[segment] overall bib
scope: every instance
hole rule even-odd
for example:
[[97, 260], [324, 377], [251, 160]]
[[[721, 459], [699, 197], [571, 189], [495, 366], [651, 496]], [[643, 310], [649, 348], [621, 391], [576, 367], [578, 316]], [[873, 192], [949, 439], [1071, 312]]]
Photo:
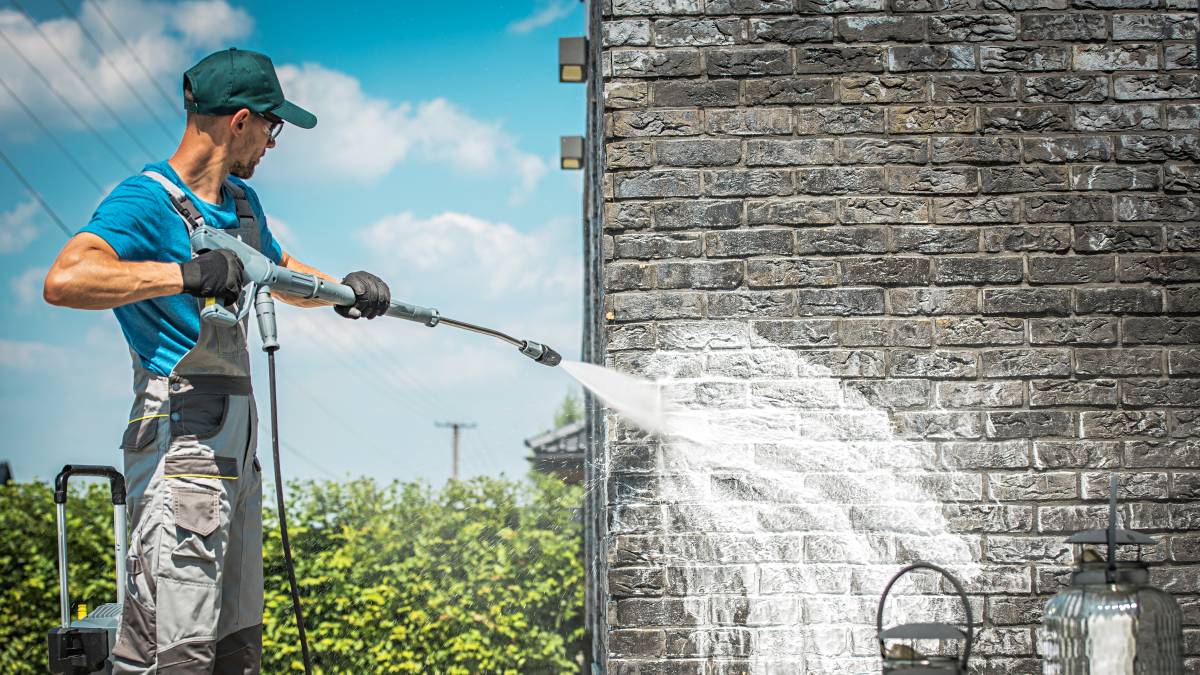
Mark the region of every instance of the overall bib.
[[[127, 561], [127, 589], [117, 641], [113, 652], [114, 674], [195, 673], [258, 674], [261, 657], [263, 594], [261, 469], [256, 457], [257, 414], [251, 389], [245, 320], [227, 328], [201, 321], [198, 341], [166, 377], [150, 372], [134, 356], [134, 403], [122, 444], [132, 526]], [[224, 231], [261, 250], [260, 227], [243, 190], [226, 180], [225, 187], [236, 200], [239, 228]], [[157, 173], [144, 173], [164, 186], [190, 231], [204, 219], [180, 188]]]

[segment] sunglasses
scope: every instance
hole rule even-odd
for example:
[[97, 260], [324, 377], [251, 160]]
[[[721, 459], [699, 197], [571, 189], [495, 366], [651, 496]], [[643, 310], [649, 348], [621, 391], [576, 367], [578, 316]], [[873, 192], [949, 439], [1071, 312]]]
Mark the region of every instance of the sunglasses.
[[271, 140], [275, 140], [281, 132], [284, 125], [284, 121], [278, 117], [267, 113], [253, 113], [271, 124], [267, 131], [268, 136]]

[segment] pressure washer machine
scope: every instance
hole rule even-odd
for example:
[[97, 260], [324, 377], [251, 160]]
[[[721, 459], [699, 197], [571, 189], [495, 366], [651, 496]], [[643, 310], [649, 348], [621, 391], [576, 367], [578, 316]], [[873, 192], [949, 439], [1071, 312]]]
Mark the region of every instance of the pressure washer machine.
[[[54, 498], [56, 509], [57, 549], [59, 580], [61, 625], [51, 630], [48, 636], [48, 664], [51, 674], [81, 675], [112, 672], [112, 665], [109, 657], [114, 646], [124, 595], [126, 575], [126, 490], [124, 476], [116, 469], [109, 466], [81, 465], [66, 465], [55, 479]], [[69, 479], [73, 476], [90, 476], [108, 479], [113, 509], [115, 568], [117, 602], [100, 605], [82, 617], [73, 618], [68, 580], [69, 553], [66, 526], [66, 507]]]

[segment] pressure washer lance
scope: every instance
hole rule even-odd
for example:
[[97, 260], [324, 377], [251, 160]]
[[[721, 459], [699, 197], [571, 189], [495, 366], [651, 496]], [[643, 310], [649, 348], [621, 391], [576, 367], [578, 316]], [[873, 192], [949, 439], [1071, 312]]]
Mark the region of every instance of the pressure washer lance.
[[[312, 665], [287, 527], [280, 457], [276, 386], [275, 353], [279, 348], [274, 302], [271, 292], [276, 291], [308, 299], [320, 299], [337, 305], [352, 306], [356, 296], [350, 287], [312, 275], [280, 267], [256, 250], [235, 237], [213, 228], [201, 226], [195, 229], [191, 237], [193, 251], [228, 249], [240, 259], [251, 284], [239, 303], [238, 312], [231, 311], [215, 299], [206, 299], [200, 319], [224, 326], [232, 326], [245, 317], [252, 303], [255, 308], [263, 349], [268, 355], [269, 389], [273, 465], [281, 539], [293, 607], [306, 675], [312, 675]], [[496, 330], [443, 317], [434, 309], [392, 300], [385, 315], [420, 323], [432, 327], [444, 324], [497, 338], [517, 347], [521, 353], [544, 365], [557, 366], [562, 357], [552, 348], [530, 340], [520, 340]]]
[[[193, 250], [229, 249], [243, 262], [247, 279], [253, 284], [252, 290], [256, 292], [264, 286], [273, 291], [308, 299], [317, 299], [343, 306], [352, 306], [355, 301], [355, 294], [349, 286], [278, 266], [260, 252], [235, 237], [215, 228], [202, 226], [195, 228], [191, 237]], [[552, 348], [534, 341], [518, 339], [496, 330], [444, 317], [435, 309], [392, 300], [385, 315], [416, 322], [432, 328], [443, 324], [496, 338], [516, 347], [523, 354], [539, 363], [549, 366], [558, 366], [562, 357]], [[214, 299], [207, 299], [201, 313], [201, 319], [225, 326], [232, 326], [246, 315], [250, 306], [248, 290], [238, 313], [233, 312]]]

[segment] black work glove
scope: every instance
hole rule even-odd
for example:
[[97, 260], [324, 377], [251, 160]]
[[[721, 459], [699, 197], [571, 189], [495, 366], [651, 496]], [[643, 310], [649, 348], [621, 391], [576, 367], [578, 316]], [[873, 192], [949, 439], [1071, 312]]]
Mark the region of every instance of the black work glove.
[[225, 249], [218, 249], [204, 252], [186, 262], [180, 264], [184, 292], [202, 298], [216, 297], [228, 306], [237, 301], [245, 282], [244, 268], [242, 263], [233, 252]]
[[341, 282], [352, 288], [355, 294], [355, 304], [351, 306], [334, 306], [335, 311], [341, 316], [352, 319], [364, 318], [372, 319], [383, 314], [390, 307], [390, 290], [385, 282], [373, 274], [363, 271], [349, 273]]

